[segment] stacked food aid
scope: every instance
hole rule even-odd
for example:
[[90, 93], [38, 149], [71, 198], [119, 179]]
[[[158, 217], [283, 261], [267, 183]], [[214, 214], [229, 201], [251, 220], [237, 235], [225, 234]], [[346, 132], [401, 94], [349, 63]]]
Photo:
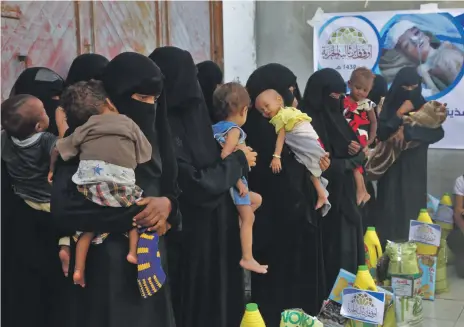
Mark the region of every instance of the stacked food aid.
[[281, 317], [280, 327], [324, 327], [323, 323], [317, 319], [307, 314], [301, 309], [289, 309], [282, 312]]

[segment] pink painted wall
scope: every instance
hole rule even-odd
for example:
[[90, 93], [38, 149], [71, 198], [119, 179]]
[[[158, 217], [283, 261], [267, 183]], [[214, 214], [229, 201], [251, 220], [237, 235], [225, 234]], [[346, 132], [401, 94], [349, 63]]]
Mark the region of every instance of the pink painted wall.
[[[65, 78], [71, 62], [80, 53], [93, 52], [102, 54], [110, 59], [123, 51], [134, 51], [147, 55], [157, 46], [156, 33], [156, 8], [155, 1], [92, 1], [81, 1], [77, 3], [73, 1], [2, 1], [1, 36], [1, 99], [7, 98], [16, 79], [26, 66], [18, 61], [18, 54], [28, 55], [27, 67], [38, 66], [49, 67]], [[167, 22], [161, 22], [169, 28], [169, 44], [181, 47], [191, 52], [196, 62], [202, 61], [210, 58], [210, 35], [209, 6], [207, 1], [192, 2], [186, 1], [169, 1], [168, 6]], [[159, 17], [164, 17], [164, 1], [158, 1], [160, 13]], [[167, 43], [160, 40], [159, 44]]]

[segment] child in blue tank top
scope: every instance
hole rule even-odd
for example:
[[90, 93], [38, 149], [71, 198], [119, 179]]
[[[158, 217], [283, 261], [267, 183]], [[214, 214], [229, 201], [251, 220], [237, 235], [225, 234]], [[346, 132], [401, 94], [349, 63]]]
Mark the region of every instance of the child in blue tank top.
[[[237, 145], [245, 144], [246, 134], [241, 128], [246, 121], [250, 98], [245, 88], [238, 83], [227, 83], [217, 88], [213, 95], [214, 116], [217, 122], [213, 127], [214, 137], [222, 147], [221, 157], [223, 159], [235, 151]], [[243, 268], [258, 273], [267, 273], [268, 266], [259, 264], [254, 258], [252, 252], [252, 230], [255, 217], [254, 212], [258, 209], [262, 202], [261, 195], [248, 191], [248, 184], [246, 179], [243, 175], [237, 182], [235, 186], [230, 189], [231, 195], [239, 213], [241, 224], [241, 229], [240, 234], [242, 250], [242, 257], [240, 264]]]

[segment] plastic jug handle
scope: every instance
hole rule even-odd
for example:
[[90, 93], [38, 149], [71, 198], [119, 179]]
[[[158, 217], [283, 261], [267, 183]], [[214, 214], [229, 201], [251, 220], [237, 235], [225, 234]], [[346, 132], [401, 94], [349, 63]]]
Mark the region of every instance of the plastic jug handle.
[[382, 257], [383, 253], [382, 248], [380, 244], [375, 244], [375, 248], [377, 253], [378, 258]]

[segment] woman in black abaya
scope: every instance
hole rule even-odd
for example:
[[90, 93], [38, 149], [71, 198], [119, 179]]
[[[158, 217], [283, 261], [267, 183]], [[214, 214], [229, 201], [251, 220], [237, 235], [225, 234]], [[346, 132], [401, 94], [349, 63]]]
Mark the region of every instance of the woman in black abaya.
[[182, 283], [178, 289], [182, 297], [181, 317], [177, 327], [203, 327], [207, 326], [230, 327], [239, 327], [244, 308], [244, 296], [243, 273], [239, 263], [241, 256], [238, 219], [238, 214], [230, 196], [229, 190], [243, 174], [247, 172], [249, 165], [253, 166], [257, 155], [246, 149], [236, 151], [222, 161], [219, 147], [214, 139], [210, 120], [197, 78], [197, 70], [190, 53], [175, 47], [162, 47], [154, 50], [150, 57], [161, 69], [165, 78], [169, 121], [172, 131], [179, 170], [178, 180], [182, 193], [179, 199], [180, 207], [183, 216], [182, 235], [183, 250], [181, 260]]
[[[256, 219], [254, 227], [254, 256], [261, 262], [269, 264], [269, 272], [264, 275], [252, 274], [252, 299], [259, 304], [261, 312], [268, 327], [275, 327], [279, 326], [281, 312], [285, 309], [298, 307], [313, 315], [317, 315], [325, 295], [324, 261], [322, 254], [322, 243], [320, 229], [320, 214], [314, 210], [317, 195], [305, 166], [298, 163], [286, 145], [282, 153], [283, 171], [278, 174], [273, 174], [269, 166], [274, 150], [276, 135], [274, 128], [256, 109], [250, 109], [247, 122], [243, 127], [247, 134], [247, 143], [258, 152], [261, 159], [250, 173], [249, 178], [250, 188], [263, 195], [263, 205], [256, 213]], [[278, 64], [268, 64], [257, 69], [248, 79], [247, 86], [253, 104], [258, 95], [268, 89], [275, 89], [283, 96], [286, 105], [292, 105], [294, 98], [300, 101], [295, 75], [287, 68]], [[326, 169], [327, 162], [320, 166]]]
[[[24, 201], [14, 194], [8, 174], [2, 160], [2, 188], [1, 199], [2, 207], [2, 285], [2, 325], [14, 327], [32, 326], [45, 327], [59, 327], [66, 316], [63, 305], [64, 289], [66, 282], [62, 273], [58, 257], [58, 232], [53, 226], [50, 213], [35, 210], [28, 206]], [[63, 88], [64, 80], [49, 68], [35, 67], [26, 69], [18, 78], [11, 92], [11, 96], [19, 94], [30, 94], [39, 98], [43, 103], [50, 120], [49, 132], [56, 133], [56, 126], [54, 122], [54, 112], [58, 105], [58, 98]]]
[[331, 165], [324, 173], [324, 177], [328, 179], [329, 183], [327, 188], [332, 206], [330, 212], [322, 219], [323, 235], [323, 245], [327, 283], [326, 295], [336, 279], [340, 267], [355, 274], [358, 266], [365, 263], [363, 239], [363, 232], [362, 217], [356, 202], [356, 195], [353, 174], [353, 169], [361, 164], [365, 157], [358, 144], [356, 136], [346, 121], [342, 113], [343, 100], [341, 96], [346, 90], [345, 84], [340, 74], [332, 69], [323, 69], [314, 73], [308, 80], [304, 94], [302, 110], [312, 118], [312, 124], [326, 150], [330, 153]]
[[223, 78], [223, 73], [220, 67], [214, 62], [209, 60], [200, 63], [196, 65], [198, 70], [198, 78], [208, 110], [210, 117], [211, 121], [214, 121], [212, 113], [213, 108], [213, 104], [212, 97], [213, 99], [213, 94], [218, 85], [222, 84]]
[[[144, 190], [145, 199], [141, 202], [147, 206], [139, 213], [140, 207], [134, 206], [127, 209], [102, 207], [87, 200], [79, 193], [71, 179], [77, 168], [78, 162], [61, 162], [54, 174], [52, 198], [52, 213], [57, 224], [71, 232], [78, 230], [85, 231], [105, 231], [111, 233], [102, 244], [90, 247], [87, 259], [86, 278], [86, 287], [73, 286], [71, 297], [71, 313], [68, 320], [61, 326], [140, 327], [149, 327], [154, 326], [175, 327], [168, 282], [159, 291], [147, 299], [142, 298], [137, 285], [137, 266], [127, 263], [128, 240], [121, 234], [132, 228], [133, 219], [137, 220], [137, 224], [156, 230], [162, 235], [166, 232], [166, 219], [175, 229], [178, 224], [177, 217], [177, 167], [172, 146], [170, 130], [167, 117], [161, 70], [149, 59], [137, 53], [127, 52], [117, 56], [108, 64], [102, 76], [102, 80], [109, 97], [120, 113], [129, 116], [141, 129], [153, 147], [152, 160], [137, 167], [135, 171], [137, 184]], [[167, 269], [164, 237], [159, 238], [159, 247], [163, 267], [169, 276]], [[145, 99], [151, 96], [160, 96], [155, 104]], [[68, 276], [72, 276], [72, 265]]]
[[417, 126], [402, 126], [402, 116], [411, 111], [415, 111], [421, 108], [425, 101], [421, 94], [421, 79], [414, 68], [407, 67], [400, 70], [393, 82], [387, 95], [380, 115], [377, 135], [380, 141], [385, 141], [398, 131], [397, 140], [412, 141], [410, 140], [420, 141], [421, 145], [417, 147], [403, 151], [398, 159], [378, 181], [378, 192], [375, 208], [370, 219], [375, 221], [376, 230], [383, 245], [388, 240], [404, 240], [408, 238], [410, 220], [416, 219], [421, 208], [426, 208], [427, 180], [427, 152], [429, 144], [437, 142], [445, 136], [442, 128], [434, 129], [429, 129]]

